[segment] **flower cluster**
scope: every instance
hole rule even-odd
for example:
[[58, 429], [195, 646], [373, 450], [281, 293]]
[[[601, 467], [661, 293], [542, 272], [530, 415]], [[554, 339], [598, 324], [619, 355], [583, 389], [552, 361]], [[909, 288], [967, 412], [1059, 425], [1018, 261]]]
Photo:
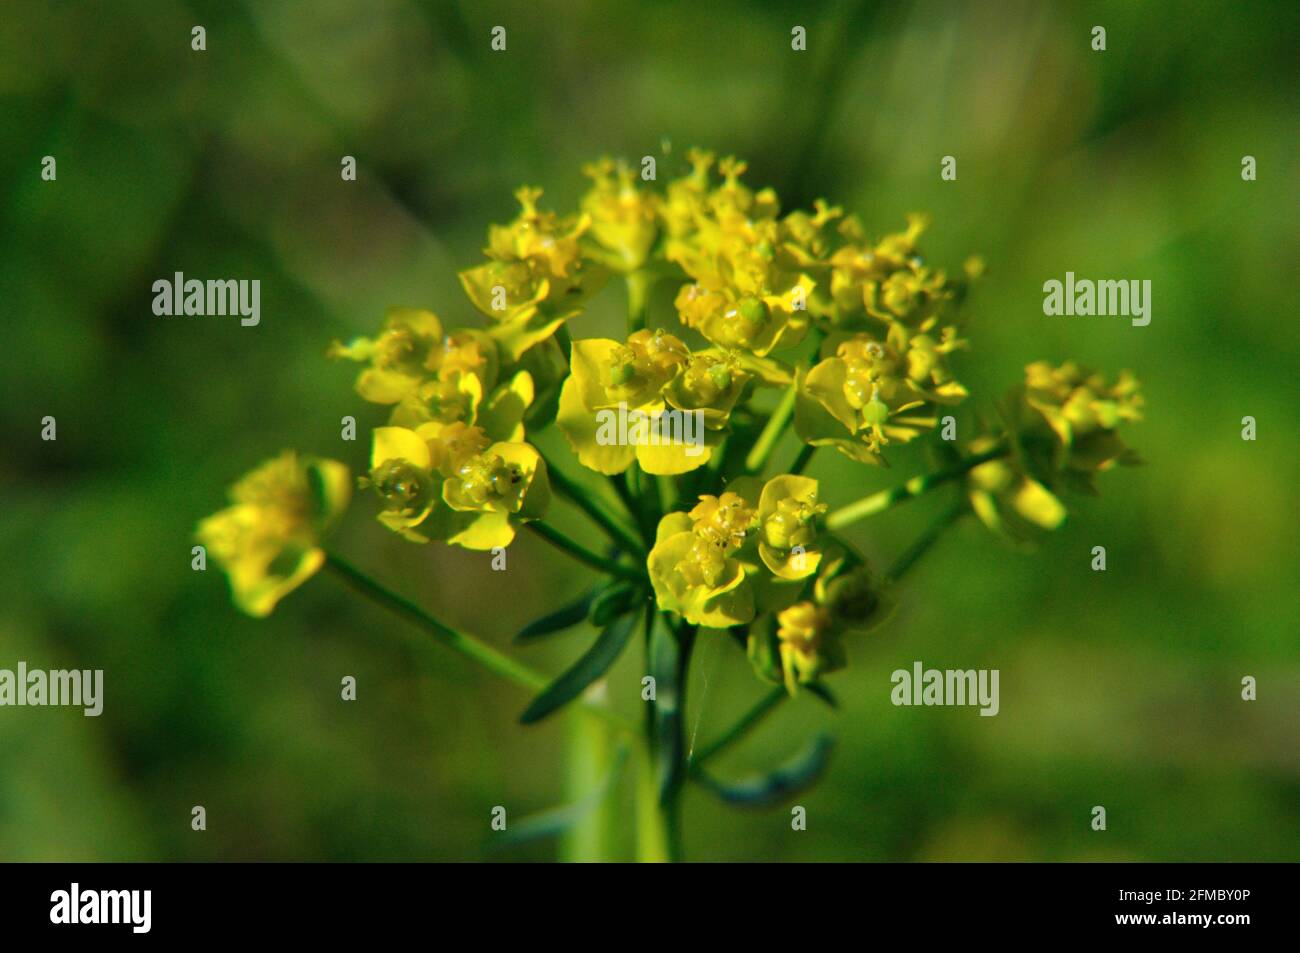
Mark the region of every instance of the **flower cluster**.
[[593, 224], [587, 213], [562, 217], [537, 207], [543, 190], [525, 187], [515, 192], [522, 209], [519, 216], [507, 226], [491, 226], [485, 251], [489, 262], [461, 273], [461, 282], [472, 303], [491, 321], [487, 332], [499, 343], [505, 355], [514, 360], [530, 348], [550, 338], [565, 321], [579, 313], [584, 300], [601, 287], [607, 276], [606, 270], [583, 255], [580, 240]]
[[[744, 161], [691, 149], [681, 175], [658, 186], [649, 156], [639, 167], [603, 158], [583, 168], [591, 184], [572, 213], [544, 209], [539, 188], [520, 188], [518, 217], [488, 230], [484, 260], [459, 274], [470, 304], [487, 319], [482, 327], [448, 328], [428, 309], [391, 308], [375, 335], [332, 344], [330, 356], [361, 364], [355, 391], [387, 415], [372, 431], [370, 458], [356, 484], [374, 494], [378, 522], [411, 542], [440, 541], [479, 551], [507, 547], [526, 524], [570, 555], [616, 578], [578, 608], [600, 625], [627, 625], [648, 598], [674, 633], [684, 626], [729, 630], [743, 642], [758, 677], [795, 689], [845, 665], [847, 633], [872, 629], [891, 617], [894, 579], [879, 575], [838, 533], [843, 525], [934, 486], [962, 487], [963, 506], [996, 532], [1016, 540], [1061, 525], [1067, 492], [1095, 493], [1098, 472], [1138, 461], [1119, 433], [1142, 412], [1138, 383], [1127, 371], [1113, 382], [1074, 363], [1032, 363], [989, 425], [964, 424], [960, 438], [922, 440], [970, 396], [957, 366], [969, 343], [957, 310], [984, 265], [974, 257], [952, 274], [927, 262], [920, 245], [930, 221], [912, 214], [901, 231], [872, 238], [857, 218], [821, 199], [810, 209], [783, 210], [775, 190], [746, 185]], [[249, 474], [232, 491], [233, 505], [201, 523], [198, 535], [227, 572], [239, 607], [261, 615], [323, 563], [320, 537], [345, 506], [352, 481], [342, 464], [285, 454]], [[829, 513], [819, 481], [802, 474], [814, 449], [829, 446], [855, 462], [885, 467], [918, 440], [941, 459], [940, 470]], [[571, 340], [567, 325], [613, 275], [628, 286], [629, 317], [625, 333]], [[546, 522], [553, 488], [590, 518], [599, 542], [566, 538]], [[792, 471], [764, 477], [775, 446], [791, 429], [803, 446]], [[546, 459], [539, 447], [565, 447], [573, 460]], [[565, 474], [574, 464], [596, 475], [585, 485]], [[564, 440], [531, 440], [553, 423]]]
[[[673, 476], [707, 465], [732, 412], [751, 378], [733, 353], [713, 348], [693, 352], [677, 337], [660, 330], [652, 332], [643, 329], [630, 335], [623, 344], [607, 339], [588, 339], [574, 342], [571, 353], [571, 372], [561, 390], [556, 423], [565, 434], [582, 465], [605, 474], [622, 473], [635, 462], [647, 473]], [[685, 414], [692, 414], [703, 430], [697, 444], [684, 439], [620, 441], [608, 429], [608, 423], [614, 410], [639, 414], [657, 433], [666, 430], [671, 434], [674, 421], [685, 431]]]
[[371, 402], [392, 406], [388, 426], [374, 429], [369, 473], [361, 481], [364, 487], [373, 488], [381, 502], [380, 522], [414, 542], [436, 539], [477, 550], [510, 545], [519, 523], [541, 515], [550, 496], [545, 467], [538, 452], [525, 441], [524, 415], [535, 399], [533, 376], [499, 351], [495, 338], [475, 328], [444, 332], [440, 320], [430, 310], [391, 309], [379, 336], [331, 346], [329, 356], [367, 363], [356, 383], [358, 394]]
[[972, 457], [1005, 445], [1009, 454], [972, 468], [966, 481], [972, 511], [991, 529], [1013, 540], [1030, 539], [1040, 531], [1056, 529], [1064, 520], [1068, 511], [1058, 495], [1064, 490], [1096, 496], [1095, 475], [1118, 465], [1131, 466], [1141, 462], [1137, 454], [1124, 443], [1119, 431], [1124, 424], [1141, 419], [1142, 398], [1136, 378], [1126, 370], [1111, 386], [1103, 376], [1069, 361], [1057, 367], [1042, 361], [1028, 365], [1024, 383], [1013, 389], [1004, 402], [1002, 432], [983, 434], [967, 446]]
[[690, 624], [719, 628], [748, 624], [765, 611], [781, 608], [798, 599], [802, 581], [816, 573], [821, 557], [814, 519], [827, 508], [818, 502], [818, 482], [802, 476], [783, 475], [764, 483], [750, 476], [731, 481], [719, 496], [704, 494], [690, 511], [669, 513], [658, 523], [655, 544], [648, 557], [649, 576], [660, 608], [681, 614]]
[[346, 508], [351, 492], [350, 475], [344, 464], [330, 460], [300, 458], [292, 451], [287, 451], [243, 476], [230, 490], [231, 505], [201, 521], [195, 534], [206, 550], [227, 573], [235, 604], [252, 616], [267, 616], [281, 599], [317, 571], [326, 557], [319, 543]]

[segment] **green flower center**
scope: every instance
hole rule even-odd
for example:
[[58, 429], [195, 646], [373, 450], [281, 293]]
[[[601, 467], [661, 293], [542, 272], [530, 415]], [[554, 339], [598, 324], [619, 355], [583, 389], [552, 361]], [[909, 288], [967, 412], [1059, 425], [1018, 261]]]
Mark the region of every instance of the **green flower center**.
[[519, 465], [506, 463], [499, 455], [480, 454], [466, 461], [457, 469], [456, 474], [462, 495], [473, 504], [481, 506], [493, 501], [516, 497], [524, 486], [525, 476]]
[[414, 514], [423, 511], [432, 499], [433, 481], [430, 474], [404, 459], [388, 460], [371, 471], [370, 479], [386, 510], [402, 514]]

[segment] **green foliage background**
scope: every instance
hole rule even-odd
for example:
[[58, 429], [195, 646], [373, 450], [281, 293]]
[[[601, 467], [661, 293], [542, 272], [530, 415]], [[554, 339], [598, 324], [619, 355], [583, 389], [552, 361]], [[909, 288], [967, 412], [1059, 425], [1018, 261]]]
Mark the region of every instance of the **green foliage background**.
[[[821, 727], [840, 736], [829, 775], [807, 795], [808, 831], [791, 833], [788, 810], [736, 811], [694, 787], [685, 800], [686, 856], [697, 859], [878, 860], [1296, 859], [1300, 852], [1300, 680], [1296, 620], [1296, 305], [1299, 7], [1292, 3], [952, 3], [807, 5], [798, 13], [771, 2], [167, 2], [7, 2], [0, 23], [0, 447], [0, 666], [104, 668], [107, 703], [99, 719], [60, 709], [0, 709], [0, 860], [550, 858], [552, 844], [489, 851], [488, 811], [500, 803], [516, 818], [564, 800], [566, 720], [517, 727], [526, 696], [472, 669], [322, 575], [260, 622], [236, 614], [219, 573], [189, 570], [190, 532], [241, 472], [288, 445], [364, 465], [364, 432], [383, 416], [352, 393], [353, 368], [323, 360], [330, 339], [373, 331], [389, 304], [429, 306], [451, 324], [477, 321], [454, 276], [478, 260], [488, 222], [510, 219], [519, 183], [543, 185], [554, 208], [570, 208], [585, 185], [578, 166], [598, 154], [657, 155], [664, 179], [693, 144], [749, 158], [751, 183], [776, 185], [787, 208], [822, 195], [860, 212], [873, 233], [895, 230], [910, 209], [934, 212], [928, 256], [954, 266], [979, 251], [991, 268], [967, 310], [974, 347], [957, 365], [974, 395], [965, 419], [1040, 358], [1136, 369], [1146, 386], [1149, 418], [1129, 434], [1149, 465], [1113, 475], [1035, 555], [1014, 552], [966, 521], [908, 579], [895, 623], [850, 645], [851, 668], [832, 678], [843, 712], [800, 698], [717, 765], [732, 777], [779, 762]], [[522, 537], [500, 575], [482, 554], [407, 544], [372, 522], [363, 497], [333, 545], [434, 612], [497, 643], [583, 586], [586, 570]], [[931, 666], [1000, 668], [1002, 713], [891, 707], [889, 673], [918, 659]], [[687, 728], [698, 743], [714, 736], [762, 692], [733, 643], [705, 642], [696, 651]], [[149, 285], [174, 273], [262, 280], [262, 326], [245, 330], [232, 318], [155, 318]], [[1083, 277], [1153, 279], [1153, 321], [1043, 317], [1041, 283], [1070, 270]], [[887, 472], [822, 455], [811, 466], [833, 506], [918, 472], [920, 455]], [[921, 501], [855, 527], [853, 537], [882, 564], [902, 549], [941, 502]], [[622, 319], [621, 291], [610, 287], [572, 328], [575, 337], [614, 331]], [[557, 673], [590, 640], [582, 629], [525, 652], [532, 665]], [[609, 681], [615, 704], [634, 714], [640, 661], [631, 651]], [[342, 444], [337, 421], [356, 414], [363, 440]], [[508, 52], [489, 52], [489, 29], [508, 26]], [[789, 51], [792, 25], [808, 27], [809, 52]], [[339, 702], [342, 675], [358, 677], [359, 701]], [[209, 831], [190, 831], [190, 805], [207, 806]], [[958, 181], [939, 181], [940, 156], [958, 157]], [[1108, 548], [1109, 572], [1089, 572], [1088, 551]], [[1109, 831], [1088, 829], [1092, 805], [1108, 807]], [[343, 154], [358, 157], [358, 182], [339, 180]], [[555, 521], [577, 535], [585, 526], [560, 503]], [[1239, 700], [1244, 674], [1259, 678], [1259, 701]], [[1090, 51], [1091, 25], [1107, 26], [1108, 51]], [[58, 157], [58, 182], [39, 180], [43, 155]], [[207, 27], [207, 53], [189, 50], [192, 25]], [[38, 439], [45, 414], [58, 418], [58, 442]], [[1240, 180], [1244, 154], [1258, 157], [1259, 181]], [[1244, 414], [1259, 420], [1258, 442], [1239, 439]]]

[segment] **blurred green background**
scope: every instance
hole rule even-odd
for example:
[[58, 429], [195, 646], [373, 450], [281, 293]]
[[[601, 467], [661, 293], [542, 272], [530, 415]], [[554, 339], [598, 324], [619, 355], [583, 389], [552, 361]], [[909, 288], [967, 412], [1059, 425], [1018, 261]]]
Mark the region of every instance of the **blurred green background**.
[[[828, 775], [806, 795], [808, 831], [792, 833], [788, 807], [741, 811], [691, 787], [685, 799], [685, 856], [701, 860], [1294, 860], [1300, 857], [1300, 672], [1296, 618], [1296, 264], [1300, 238], [1297, 4], [1053, 3], [780, 4], [745, 2], [210, 2], [7, 2], [0, 20], [1, 553], [0, 666], [104, 668], [106, 709], [97, 720], [70, 709], [0, 709], [0, 859], [546, 859], [553, 843], [489, 850], [492, 805], [517, 818], [565, 799], [566, 719], [516, 726], [526, 696], [468, 666], [322, 574], [258, 622], [234, 611], [221, 573], [190, 571], [191, 531], [241, 472], [287, 446], [364, 466], [367, 430], [385, 415], [352, 392], [355, 368], [323, 359], [330, 340], [373, 331], [390, 304], [432, 307], [448, 324], [478, 323], [455, 273], [479, 261], [488, 222], [511, 219], [518, 184], [543, 185], [550, 206], [568, 210], [586, 186], [578, 167], [599, 154], [658, 156], [661, 180], [677, 173], [691, 144], [748, 158], [750, 183], [775, 185], [788, 209], [823, 195], [858, 212], [875, 235], [898, 228], [911, 209], [935, 214], [926, 254], [953, 267], [977, 251], [990, 265], [966, 312], [973, 349], [957, 363], [975, 412], [1040, 358], [1135, 370], [1146, 385], [1147, 420], [1129, 433], [1148, 466], [1113, 474], [1035, 554], [1013, 551], [967, 520], [910, 575], [893, 625], [850, 643], [851, 668], [832, 677], [841, 713], [800, 697], [716, 765], [729, 778], [782, 761], [822, 728], [840, 739]], [[479, 553], [407, 544], [375, 524], [367, 498], [355, 504], [333, 547], [446, 619], [503, 646], [521, 625], [584, 588], [586, 570], [521, 537], [502, 575]], [[687, 731], [697, 744], [713, 737], [763, 692], [732, 642], [697, 646]], [[893, 708], [888, 673], [920, 659], [928, 666], [1001, 670], [1001, 715], [983, 719], [971, 708]], [[155, 318], [150, 285], [173, 274], [261, 279], [262, 325], [241, 329], [236, 318]], [[1153, 280], [1153, 322], [1043, 316], [1041, 283], [1065, 274]], [[836, 506], [919, 470], [919, 454], [881, 472], [820, 453], [811, 468]], [[924, 500], [854, 527], [853, 537], [875, 561], [892, 560], [940, 504]], [[572, 327], [575, 337], [616, 331], [623, 291], [612, 285]], [[518, 654], [556, 673], [590, 641], [582, 629]], [[610, 676], [610, 698], [634, 714], [642, 662], [630, 651]], [[343, 414], [362, 424], [357, 444], [338, 438]], [[1088, 570], [1091, 546], [1108, 547], [1109, 571]], [[358, 702], [339, 701], [340, 678], [357, 676]], [[790, 52], [791, 26], [808, 28], [808, 52]], [[941, 156], [958, 157], [958, 181], [940, 181]], [[508, 27], [507, 52], [488, 50], [495, 24]], [[357, 157], [358, 181], [340, 181], [341, 156]], [[42, 416], [58, 419], [58, 442], [39, 440]], [[1241, 181], [1241, 156], [1257, 157], [1258, 182]], [[1258, 701], [1240, 700], [1241, 676], [1258, 678]], [[208, 831], [190, 831], [193, 804], [207, 807]], [[1108, 808], [1108, 831], [1089, 830], [1095, 804]], [[1092, 25], [1107, 27], [1107, 51], [1089, 49]], [[1239, 439], [1245, 414], [1258, 418], [1259, 440]], [[193, 25], [207, 28], [207, 52], [190, 51]], [[576, 532], [583, 524], [560, 503], [555, 522]], [[45, 154], [57, 157], [57, 182], [39, 179]]]

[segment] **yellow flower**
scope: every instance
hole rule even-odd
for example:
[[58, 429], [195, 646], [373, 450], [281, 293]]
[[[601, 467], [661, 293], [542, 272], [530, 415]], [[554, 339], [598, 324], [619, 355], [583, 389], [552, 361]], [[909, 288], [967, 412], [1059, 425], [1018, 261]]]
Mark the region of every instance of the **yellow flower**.
[[356, 389], [363, 398], [374, 403], [394, 404], [415, 391], [429, 375], [436, 353], [443, 341], [442, 324], [434, 313], [426, 310], [409, 308], [389, 308], [382, 331], [374, 338], [357, 337], [347, 345], [334, 341], [327, 353], [329, 357], [369, 363], [357, 380]]
[[[988, 461], [972, 469], [966, 477], [967, 492], [973, 512], [990, 530], [1014, 541], [1026, 541], [1041, 531], [1051, 531], [1060, 526], [1068, 516], [1066, 508], [1047, 486], [1025, 473], [1019, 457], [1010, 457]], [[966, 451], [971, 455], [987, 452], [999, 443], [997, 436], [985, 435], [971, 442]]]
[[602, 159], [583, 168], [583, 172], [593, 180], [593, 188], [582, 198], [581, 207], [591, 221], [590, 234], [599, 247], [609, 254], [599, 254], [599, 260], [613, 270], [625, 273], [637, 270], [644, 264], [658, 233], [658, 217], [661, 200], [657, 194], [636, 188], [636, 172], [621, 162], [615, 164], [611, 159]]
[[784, 610], [777, 615], [779, 651], [785, 685], [792, 695], [796, 692], [798, 684], [814, 681], [822, 675], [843, 667], [846, 660], [843, 644], [830, 612], [825, 608], [804, 600]]
[[772, 479], [764, 486], [758, 506], [759, 540], [759, 554], [765, 566], [776, 576], [789, 580], [803, 579], [817, 572], [822, 554], [814, 548], [816, 537], [814, 519], [828, 507], [817, 502], [818, 482], [811, 478], [783, 474]]
[[1057, 367], [1042, 361], [1027, 365], [1025, 383], [1013, 390], [1004, 408], [1006, 428], [1016, 456], [1015, 465], [1029, 477], [1055, 492], [1058, 486], [1089, 495], [1096, 495], [1095, 475], [1118, 465], [1136, 465], [1142, 461], [1117, 433], [1123, 424], [1141, 419], [1142, 398], [1136, 377], [1125, 370], [1111, 386], [1104, 377], [1069, 361]]
[[783, 610], [797, 600], [806, 580], [816, 572], [821, 562], [813, 521], [826, 507], [817, 503], [818, 481], [799, 476], [781, 475], [764, 484], [754, 476], [732, 480], [720, 496], [702, 495], [691, 511], [671, 513], [661, 519], [647, 565], [660, 609], [677, 612], [694, 624], [719, 628], [747, 623], [757, 615]]
[[774, 349], [796, 346], [808, 328], [807, 302], [814, 289], [814, 281], [799, 270], [799, 257], [777, 251], [783, 244], [776, 195], [769, 189], [754, 193], [738, 181], [746, 164], [731, 157], [718, 164], [725, 181], [710, 191], [707, 171], [712, 156], [695, 153], [693, 174], [669, 185], [666, 211], [668, 240], [665, 245], [665, 258], [680, 265], [692, 280], [680, 290], [675, 304], [684, 325], [697, 330], [718, 347], [739, 348], [762, 357]]
[[287, 451], [245, 475], [230, 491], [232, 505], [201, 521], [196, 532], [200, 542], [228, 576], [235, 605], [252, 616], [268, 616], [280, 599], [303, 583], [324, 563], [325, 555], [318, 543], [346, 508], [350, 495], [350, 479], [346, 466], [331, 460], [298, 457], [293, 451]]
[[388, 312], [382, 332], [374, 338], [355, 337], [347, 346], [335, 341], [328, 356], [369, 363], [357, 380], [357, 392], [364, 398], [375, 403], [395, 405], [389, 424], [410, 427], [429, 421], [474, 423], [485, 396], [496, 384], [499, 362], [496, 344], [484, 331], [461, 329], [445, 333], [437, 316], [428, 310], [392, 307]]
[[492, 442], [481, 428], [456, 424], [425, 423], [413, 429], [390, 427], [375, 428], [370, 475], [364, 483], [374, 488], [383, 505], [379, 521], [414, 542], [427, 542], [434, 538], [477, 551], [510, 545], [519, 524], [540, 517], [549, 502], [550, 492], [544, 463], [536, 450], [526, 443]]
[[511, 361], [518, 360], [527, 349], [551, 337], [563, 322], [580, 312], [582, 302], [605, 282], [606, 270], [583, 259], [580, 240], [591, 226], [590, 215], [563, 218], [536, 208], [542, 190], [525, 187], [515, 192], [522, 209], [518, 219], [506, 226], [492, 225], [485, 253], [491, 261], [460, 273], [461, 282], [472, 303], [493, 322], [488, 331]]
[[689, 513], [670, 513], [661, 520], [656, 533], [656, 542], [647, 559], [647, 566], [659, 609], [679, 613], [691, 624], [720, 628], [750, 622], [755, 614], [754, 590], [747, 577], [755, 567], [744, 563], [734, 555], [745, 543], [756, 518], [753, 502], [738, 493], [729, 490], [720, 496], [705, 495]]
[[[859, 326], [861, 318], [868, 316], [889, 323], [901, 321], [915, 328], [932, 320], [959, 294], [964, 285], [949, 279], [945, 272], [926, 266], [917, 251], [917, 241], [929, 224], [928, 215], [908, 215], [906, 230], [885, 237], [873, 245], [864, 239], [857, 219], [845, 219], [839, 233], [848, 240], [828, 256], [829, 276], [829, 300], [817, 302], [817, 313], [825, 315], [833, 326], [848, 329]], [[975, 278], [977, 270], [973, 264], [966, 271], [967, 278]]]
[[913, 332], [901, 323], [893, 323], [883, 341], [865, 333], [831, 336], [825, 347], [836, 347], [835, 354], [799, 376], [795, 423], [801, 439], [814, 445], [831, 445], [858, 461], [882, 464], [882, 449], [892, 441], [908, 442], [936, 423], [933, 404], [956, 404], [968, 394], [947, 368], [947, 354], [965, 345], [949, 327], [937, 339], [928, 332]]
[[871, 630], [885, 623], [892, 615], [895, 603], [886, 589], [865, 564], [857, 563], [851, 565], [844, 552], [836, 546], [824, 553], [818, 577], [812, 588], [812, 597], [766, 608], [776, 616], [761, 625], [750, 625], [747, 641], [747, 655], [756, 674], [765, 681], [784, 683], [792, 695], [798, 686], [813, 681], [847, 664], [843, 636], [849, 632]]
[[660, 330], [641, 330], [630, 336], [624, 345], [609, 339], [585, 339], [573, 343], [570, 363], [571, 371], [561, 390], [556, 420], [583, 466], [607, 474], [621, 473], [636, 461], [648, 474], [675, 475], [699, 468], [708, 462], [731, 412], [750, 375], [720, 351], [692, 354], [681, 340]]

